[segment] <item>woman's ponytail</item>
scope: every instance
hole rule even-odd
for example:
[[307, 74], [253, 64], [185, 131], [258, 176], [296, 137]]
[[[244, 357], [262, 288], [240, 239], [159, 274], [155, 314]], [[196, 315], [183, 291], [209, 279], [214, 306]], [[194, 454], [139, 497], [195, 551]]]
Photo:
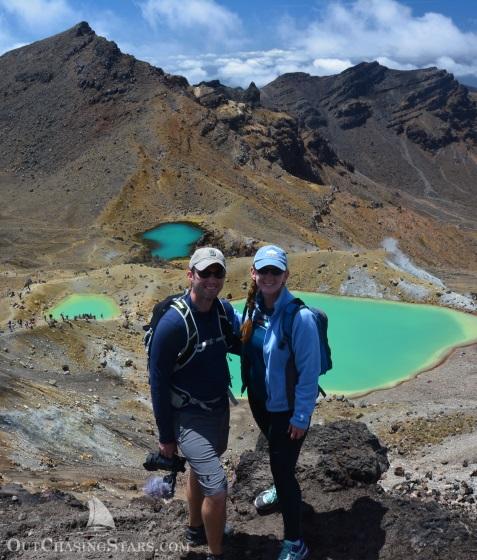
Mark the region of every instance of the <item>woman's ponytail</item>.
[[252, 334], [253, 326], [252, 318], [255, 307], [255, 300], [257, 292], [257, 286], [255, 281], [253, 279], [247, 295], [246, 308], [247, 306], [247, 318], [241, 327], [241, 339], [242, 343], [247, 342], [250, 338]]

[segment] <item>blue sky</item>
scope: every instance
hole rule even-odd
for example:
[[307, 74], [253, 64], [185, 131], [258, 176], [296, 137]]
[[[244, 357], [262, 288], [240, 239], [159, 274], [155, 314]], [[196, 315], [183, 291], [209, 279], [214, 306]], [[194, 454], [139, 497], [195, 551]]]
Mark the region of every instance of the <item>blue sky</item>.
[[85, 0], [0, 0], [0, 53], [60, 32], [83, 20], [87, 21], [98, 34], [116, 42], [122, 50], [172, 73], [184, 75], [192, 84], [202, 80], [219, 79], [225, 84], [247, 86], [253, 79], [260, 87], [284, 72], [303, 71], [315, 75], [334, 74], [362, 61], [377, 60], [388, 67], [402, 69], [436, 66], [450, 71], [464, 83], [477, 85], [477, 0], [320, 0], [284, 2], [269, 0]]

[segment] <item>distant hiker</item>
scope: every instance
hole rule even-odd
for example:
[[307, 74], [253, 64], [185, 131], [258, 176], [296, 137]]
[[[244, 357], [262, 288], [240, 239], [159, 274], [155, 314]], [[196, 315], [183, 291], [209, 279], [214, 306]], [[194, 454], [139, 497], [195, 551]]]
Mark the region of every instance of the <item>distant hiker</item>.
[[235, 331], [237, 340], [240, 327], [240, 318], [227, 300], [218, 300], [218, 295], [223, 288], [226, 271], [225, 257], [217, 248], [203, 247], [195, 251], [190, 260], [187, 273], [190, 289], [185, 295], [168, 302], [169, 307], [155, 323], [149, 350], [149, 367], [152, 403], [159, 434], [159, 450], [163, 456], [172, 457], [179, 448], [190, 465], [187, 487], [187, 497], [189, 508], [189, 525], [186, 530], [186, 541], [192, 545], [209, 544], [209, 560], [222, 558], [222, 545], [226, 515], [227, 478], [219, 458], [227, 448], [229, 428], [229, 406], [227, 394], [230, 380], [227, 358], [228, 344], [223, 322], [225, 311], [230, 332]]
[[[301, 560], [309, 557], [309, 550], [303, 540], [301, 521], [301, 491], [295, 476], [295, 469], [302, 444], [307, 433], [318, 393], [318, 378], [321, 365], [320, 346], [317, 327], [312, 311], [305, 307], [297, 309], [291, 325], [291, 340], [284, 342], [282, 320], [289, 306], [294, 304], [295, 299], [285, 286], [289, 275], [286, 252], [279, 247], [271, 245], [259, 248], [254, 258], [251, 270], [252, 282], [248, 294], [242, 330], [242, 390], [247, 389], [249, 404], [256, 423], [268, 441], [270, 464], [274, 485], [257, 496], [254, 503], [259, 513], [276, 510], [279, 503], [284, 523], [284, 539], [278, 560]], [[287, 374], [290, 360], [294, 360], [294, 378], [290, 379]]]

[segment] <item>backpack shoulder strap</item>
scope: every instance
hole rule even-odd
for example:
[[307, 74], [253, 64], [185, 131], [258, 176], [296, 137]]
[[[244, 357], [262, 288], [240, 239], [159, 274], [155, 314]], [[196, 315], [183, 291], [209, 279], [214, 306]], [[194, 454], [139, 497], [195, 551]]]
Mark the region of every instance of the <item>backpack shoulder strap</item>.
[[247, 304], [245, 303], [242, 313], [242, 319], [241, 323], [242, 325], [245, 321], [247, 316], [248, 310]]
[[218, 311], [221, 334], [225, 336], [225, 340], [227, 348], [231, 348], [236, 342], [237, 337], [234, 333], [233, 329], [234, 321], [234, 310], [231, 304], [228, 300], [222, 299], [218, 299]]
[[290, 351], [293, 355], [292, 340], [292, 333], [293, 323], [296, 315], [300, 309], [307, 307], [300, 298], [293, 298], [285, 307], [282, 312], [280, 327], [280, 340], [278, 345], [281, 350], [288, 344]]
[[172, 302], [170, 306], [173, 309], [178, 312], [184, 321], [186, 332], [186, 343], [179, 353], [175, 367], [175, 371], [185, 366], [192, 358], [196, 351], [196, 347], [198, 340], [198, 330], [191, 310], [182, 296]]

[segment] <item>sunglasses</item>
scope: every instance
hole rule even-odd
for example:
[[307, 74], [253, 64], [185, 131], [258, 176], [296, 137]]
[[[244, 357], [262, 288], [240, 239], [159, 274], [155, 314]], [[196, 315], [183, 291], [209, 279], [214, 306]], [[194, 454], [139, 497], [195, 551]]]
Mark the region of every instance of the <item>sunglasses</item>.
[[278, 276], [284, 273], [285, 271], [273, 266], [267, 266], [255, 271], [261, 275], [265, 275], [269, 273], [273, 275], [274, 276]]
[[201, 271], [194, 269], [198, 276], [202, 279], [206, 279], [212, 276], [213, 276], [218, 279], [222, 279], [225, 277], [226, 273], [225, 268], [224, 270], [221, 266], [219, 269], [214, 270], [208, 269], [206, 268], [205, 270]]

